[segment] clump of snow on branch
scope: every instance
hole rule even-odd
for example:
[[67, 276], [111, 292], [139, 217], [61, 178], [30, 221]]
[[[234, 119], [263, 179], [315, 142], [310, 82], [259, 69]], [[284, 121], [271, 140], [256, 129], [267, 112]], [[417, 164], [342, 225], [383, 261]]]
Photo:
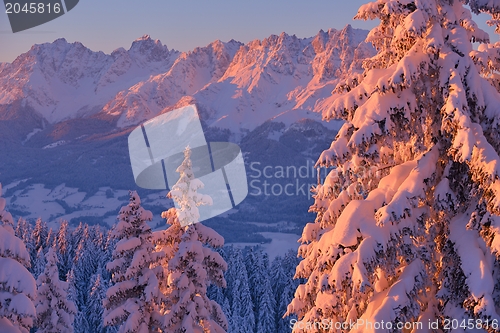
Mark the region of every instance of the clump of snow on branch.
[[[36, 284], [34, 278], [27, 269], [30, 265], [30, 256], [22, 240], [15, 236], [11, 214], [5, 211], [6, 200], [0, 196], [0, 325], [10, 332], [15, 332], [28, 333], [33, 326], [36, 318], [36, 312], [33, 302], [36, 297]], [[2, 189], [0, 184], [0, 193], [1, 195]]]
[[119, 326], [118, 332], [123, 333], [135, 332], [148, 333], [158, 328], [160, 324], [160, 317], [159, 307], [162, 297], [159, 291], [159, 279], [162, 275], [161, 267], [157, 265], [164, 253], [154, 251], [152, 231], [146, 222], [152, 220], [152, 213], [142, 208], [139, 196], [135, 191], [131, 191], [129, 204], [121, 208], [118, 217], [119, 221], [115, 226], [111, 235], [117, 242], [113, 254], [113, 260], [107, 264], [106, 268], [112, 275], [113, 285], [107, 290], [105, 299], [103, 303], [105, 308], [104, 315], [104, 324], [110, 326]]
[[[339, 323], [360, 318], [367, 321], [400, 323], [449, 318], [462, 319], [500, 320], [498, 289], [498, 263], [500, 255], [500, 95], [493, 85], [498, 66], [498, 45], [486, 45], [474, 50], [471, 41], [488, 43], [488, 35], [478, 28], [465, 4], [469, 4], [473, 13], [485, 12], [498, 17], [500, 4], [490, 1], [458, 1], [448, 2], [432, 0], [411, 1], [381, 0], [360, 6], [356, 19], [380, 19], [380, 24], [369, 33], [367, 38], [379, 53], [364, 62], [364, 75], [339, 83], [332, 96], [322, 103], [331, 105], [322, 115], [325, 120], [342, 118], [345, 122], [332, 144], [318, 159], [317, 166], [334, 168], [320, 185], [313, 189], [315, 201], [309, 210], [317, 214], [315, 222], [305, 225], [298, 254], [303, 257], [295, 275], [308, 280], [298, 287], [286, 314], [296, 314], [304, 325], [296, 325], [293, 332], [303, 332], [308, 323], [329, 319]], [[371, 328], [363, 327], [358, 332], [373, 332]]]
[[37, 323], [38, 332], [42, 333], [63, 332], [73, 333], [74, 316], [77, 311], [75, 304], [69, 299], [67, 294], [68, 288], [68, 283], [64, 281], [59, 281], [59, 273], [57, 265], [57, 257], [54, 249], [50, 248], [45, 256], [46, 260], [46, 265], [44, 270], [39, 276], [37, 280], [38, 294], [36, 301]]

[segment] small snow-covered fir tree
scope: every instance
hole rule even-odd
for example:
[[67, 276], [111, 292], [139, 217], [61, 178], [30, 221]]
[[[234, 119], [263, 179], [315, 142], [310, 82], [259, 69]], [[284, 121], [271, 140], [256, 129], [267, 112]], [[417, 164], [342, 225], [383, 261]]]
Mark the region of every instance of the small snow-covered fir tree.
[[265, 274], [266, 278], [262, 283], [262, 290], [258, 299], [257, 326], [256, 333], [261, 333], [276, 332], [276, 324], [275, 319], [276, 303], [275, 298], [273, 294], [269, 277], [266, 270]]
[[183, 161], [176, 171], [179, 173], [179, 179], [168, 194], [168, 197], [173, 199], [176, 204], [177, 209], [176, 210], [177, 218], [181, 226], [187, 226], [193, 224], [198, 223], [200, 215], [199, 212], [198, 207], [202, 205], [212, 205], [213, 203], [212, 198], [208, 195], [203, 194], [196, 192], [204, 186], [204, 185], [199, 179], [195, 178], [192, 167], [191, 156], [191, 150], [188, 145], [183, 153], [185, 157]]
[[100, 272], [98, 272], [92, 277], [91, 282], [91, 287], [89, 291], [89, 300], [88, 304], [86, 308], [86, 315], [88, 323], [89, 329], [89, 333], [102, 333], [106, 332], [106, 328], [104, 327], [103, 318], [104, 309], [103, 306], [103, 300], [105, 299], [107, 288], [107, 284], [103, 279]]
[[68, 283], [59, 280], [59, 271], [57, 265], [57, 257], [54, 249], [50, 248], [45, 256], [46, 260], [46, 265], [44, 270], [39, 276], [37, 280], [38, 294], [36, 301], [37, 323], [38, 333], [54, 333], [65, 332], [72, 333], [74, 317], [77, 311], [75, 304], [67, 298]]
[[36, 258], [34, 263], [33, 264], [33, 275], [36, 280], [40, 274], [42, 274], [45, 269], [47, 263], [46, 258], [44, 251], [44, 249], [40, 247], [38, 250]]
[[[167, 295], [169, 291], [167, 278], [168, 274], [168, 264], [178, 251], [182, 236], [184, 232], [184, 227], [181, 226], [178, 220], [176, 210], [175, 208], [171, 208], [167, 211], [163, 211], [161, 216], [166, 219], [166, 223], [170, 226], [164, 230], [158, 230], [153, 233], [153, 241], [156, 251], [162, 254], [161, 259], [158, 264], [161, 268], [161, 276], [159, 276], [159, 287], [163, 295]], [[160, 311], [163, 315], [168, 310], [165, 302], [161, 302], [160, 307]]]
[[221, 333], [227, 331], [227, 322], [221, 308], [218, 304], [207, 297], [207, 288], [210, 282], [220, 287], [226, 286], [223, 272], [227, 269], [227, 265], [221, 256], [213, 248], [223, 246], [223, 238], [213, 230], [197, 222], [199, 218], [198, 206], [202, 204], [211, 204], [211, 197], [196, 192], [203, 187], [203, 183], [194, 177], [190, 158], [191, 152], [188, 146], [184, 152], [185, 158], [177, 170], [181, 176], [168, 195], [176, 201], [178, 209], [175, 209], [176, 219], [171, 216], [173, 209], [161, 216], [170, 217], [172, 231], [167, 230], [167, 234], [173, 235], [173, 242], [177, 236], [180, 227], [183, 232], [175, 252], [166, 256], [170, 258], [167, 264], [165, 275], [167, 281], [166, 290], [166, 310], [163, 327], [166, 332], [179, 333], [188, 332]]
[[[473, 50], [471, 41], [487, 41], [487, 34], [478, 28], [465, 4], [469, 4], [472, 11], [493, 12], [494, 24], [498, 24], [500, 2], [483, 0], [467, 1], [420, 0], [416, 1], [380, 0], [361, 6], [356, 17], [363, 19], [380, 19], [380, 24], [370, 32], [367, 38], [378, 49], [378, 54], [364, 63], [365, 72], [338, 85], [333, 96], [324, 102], [331, 104], [323, 115], [325, 119], [342, 118], [345, 122], [329, 149], [323, 152], [318, 161], [319, 166], [334, 167], [324, 182], [315, 188], [315, 201], [310, 210], [317, 213], [316, 221], [305, 226], [299, 251], [303, 258], [295, 274], [308, 280], [298, 287], [287, 312], [297, 314], [303, 325], [296, 325], [294, 332], [303, 332], [309, 323], [327, 319], [340, 323], [361, 318], [368, 322], [391, 322], [394, 328], [400, 323], [434, 320], [500, 320], [497, 270], [500, 251], [500, 107], [500, 96], [488, 80], [480, 75], [480, 54]], [[362, 326], [350, 332], [373, 332], [374, 328]], [[315, 327], [309, 333], [323, 330]]]
[[49, 231], [48, 228], [47, 223], [40, 218], [38, 218], [35, 223], [32, 234], [31, 235], [31, 241], [33, 245], [33, 251], [32, 255], [35, 259], [40, 248], [46, 248], [47, 244], [46, 246]]
[[[22, 240], [15, 236], [11, 214], [5, 211], [6, 200], [0, 196], [0, 324], [9, 329], [9, 332], [15, 332], [28, 333], [33, 326], [36, 316], [35, 308], [33, 301], [36, 296], [36, 284], [34, 278], [27, 269], [30, 265], [30, 256]], [[0, 195], [2, 191], [0, 184]]]
[[58, 259], [59, 275], [61, 280], [66, 281], [66, 277], [68, 273], [72, 266], [73, 257], [71, 257], [72, 251], [70, 239], [69, 225], [67, 221], [63, 220], [60, 224], [57, 234], [54, 246], [55, 246]]
[[242, 252], [239, 248], [234, 248], [230, 253], [230, 257], [229, 261], [231, 265], [228, 270], [227, 275], [230, 293], [228, 297], [230, 301], [232, 317], [231, 318], [231, 325], [229, 332], [233, 333], [250, 333], [254, 332], [255, 326], [254, 306], [250, 289], [247, 269], [244, 263]]
[[131, 191], [129, 204], [121, 208], [118, 218], [118, 222], [113, 229], [112, 235], [117, 241], [113, 254], [113, 260], [106, 265], [112, 276], [113, 284], [107, 291], [104, 303], [104, 325], [119, 326], [119, 333], [142, 333], [157, 332], [160, 322], [160, 316], [158, 310], [160, 299], [158, 276], [161, 268], [157, 264], [160, 259], [159, 253], [155, 252], [152, 240], [152, 232], [146, 221], [152, 220], [152, 213], [141, 206], [140, 198], [135, 191]]
[[76, 305], [80, 311], [84, 311], [88, 301], [88, 292], [91, 283], [90, 280], [93, 274], [96, 272], [101, 253], [98, 250], [93, 238], [90, 233], [90, 229], [87, 225], [83, 230], [81, 237], [76, 249], [72, 269], [72, 274], [74, 274], [73, 282], [75, 285], [75, 289], [77, 293]]

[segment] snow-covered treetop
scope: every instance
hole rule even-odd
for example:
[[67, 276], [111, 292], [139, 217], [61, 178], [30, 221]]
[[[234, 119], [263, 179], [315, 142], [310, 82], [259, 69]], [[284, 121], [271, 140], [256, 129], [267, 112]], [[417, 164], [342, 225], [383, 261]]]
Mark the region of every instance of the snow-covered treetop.
[[176, 170], [180, 175], [179, 179], [169, 192], [168, 197], [173, 199], [175, 203], [178, 219], [181, 226], [185, 226], [198, 223], [200, 215], [197, 207], [201, 205], [212, 205], [212, 198], [208, 195], [197, 193], [198, 189], [202, 189], [204, 185], [200, 180], [195, 178], [192, 168], [191, 157], [191, 150], [189, 146], [185, 148], [184, 155], [185, 157], [182, 163]]
[[139, 232], [135, 229], [139, 228], [144, 229], [143, 231], [150, 230], [149, 226], [142, 221], [151, 221], [153, 217], [151, 211], [144, 209], [141, 205], [141, 201], [136, 191], [130, 191], [130, 197], [129, 204], [121, 208], [118, 215], [118, 222], [112, 232], [112, 236], [119, 239], [126, 238], [132, 235], [128, 235], [127, 232]]

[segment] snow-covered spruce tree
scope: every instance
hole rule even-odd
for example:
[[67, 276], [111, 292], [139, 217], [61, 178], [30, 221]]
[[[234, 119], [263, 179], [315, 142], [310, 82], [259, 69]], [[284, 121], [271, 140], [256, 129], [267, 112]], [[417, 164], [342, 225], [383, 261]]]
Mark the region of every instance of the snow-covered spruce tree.
[[[117, 241], [113, 254], [113, 261], [109, 262], [106, 267], [112, 275], [113, 285], [107, 290], [106, 297], [103, 302], [104, 308], [104, 325], [119, 326], [119, 333], [142, 333], [157, 332], [160, 322], [158, 307], [160, 299], [158, 276], [159, 268], [156, 264], [160, 259], [158, 253], [154, 251], [152, 240], [152, 232], [146, 221], [152, 220], [152, 213], [142, 208], [140, 199], [136, 191], [131, 191], [129, 204], [121, 208], [118, 216], [119, 220], [113, 230], [112, 235]], [[150, 268], [156, 265], [156, 269]]]
[[267, 278], [267, 273], [268, 261], [262, 250], [257, 247], [250, 247], [245, 255], [245, 265], [248, 275], [248, 282], [254, 308], [254, 315], [256, 319], [259, 317], [258, 311], [259, 307], [260, 298], [263, 292], [264, 282]]
[[[465, 3], [474, 11], [499, 12], [499, 1], [468, 1], [423, 0], [414, 1], [381, 0], [361, 6], [356, 17], [362, 19], [380, 19], [380, 24], [370, 32], [367, 38], [378, 49], [378, 54], [364, 63], [365, 74], [339, 84], [330, 100], [330, 107], [323, 115], [325, 119], [342, 118], [345, 122], [329, 149], [323, 152], [318, 161], [319, 166], [334, 167], [322, 185], [315, 187], [315, 201], [311, 209], [317, 216], [315, 223], [306, 224], [298, 254], [304, 258], [297, 267], [296, 276], [308, 279], [298, 287], [286, 313], [296, 313], [301, 322], [295, 326], [294, 332], [323, 330], [305, 325], [327, 319], [340, 323], [361, 318], [372, 323], [390, 322], [395, 333], [398, 323], [434, 320], [443, 322], [446, 318], [490, 320], [488, 331], [494, 331], [490, 322], [499, 319], [500, 294], [498, 257], [500, 248], [500, 166], [498, 134], [500, 121], [500, 96], [487, 80], [481, 76], [470, 55], [472, 51], [471, 41], [486, 41], [488, 35], [477, 28]], [[369, 332], [375, 330], [364, 326], [350, 332]]]
[[61, 221], [59, 229], [57, 233], [55, 244], [54, 244], [58, 258], [59, 276], [61, 280], [66, 281], [66, 277], [68, 273], [72, 266], [73, 259], [71, 256], [72, 251], [71, 246], [70, 238], [69, 225], [67, 220]]
[[74, 279], [75, 289], [77, 293], [77, 297], [76, 304], [79, 310], [85, 312], [85, 308], [88, 302], [89, 295], [88, 292], [91, 286], [91, 277], [97, 270], [102, 254], [99, 248], [94, 239], [95, 233], [86, 225], [79, 243], [76, 249], [72, 270], [74, 275]]
[[32, 238], [31, 242], [33, 243], [33, 251], [32, 255], [35, 259], [37, 255], [40, 248], [46, 248], [46, 245], [49, 231], [48, 228], [47, 223], [45, 222], [40, 218], [38, 218], [35, 223], [31, 237]]
[[37, 280], [38, 294], [36, 301], [37, 323], [38, 333], [54, 333], [65, 332], [72, 333], [74, 317], [77, 311], [75, 304], [67, 298], [68, 283], [59, 280], [59, 271], [57, 265], [57, 257], [54, 249], [50, 248], [45, 256], [46, 260], [46, 265], [44, 270], [39, 276]]
[[103, 318], [104, 309], [103, 306], [103, 299], [105, 298], [107, 289], [107, 283], [103, 279], [100, 271], [92, 276], [91, 283], [91, 287], [89, 291], [89, 299], [88, 304], [86, 308], [86, 315], [89, 329], [89, 333], [105, 333], [108, 328], [104, 327]]
[[[225, 287], [226, 284], [223, 273], [227, 269], [227, 265], [223, 258], [213, 248], [223, 247], [223, 238], [212, 229], [199, 223], [198, 205], [213, 203], [209, 196], [197, 193], [197, 190], [203, 187], [202, 182], [194, 177], [190, 158], [191, 152], [188, 146], [183, 153], [185, 157], [181, 165], [176, 169], [180, 177], [169, 193], [169, 197], [173, 198], [179, 208], [175, 210], [177, 217], [177, 221], [169, 227], [174, 229], [169, 234], [176, 235], [180, 224], [183, 231], [177, 250], [167, 264], [165, 275], [167, 281], [166, 300], [166, 310], [163, 327], [165, 332], [178, 333], [188, 332], [221, 333], [227, 331], [227, 321], [219, 304], [209, 299], [207, 295], [207, 286], [212, 283], [220, 287]], [[169, 216], [165, 213], [164, 218]]]
[[[5, 211], [6, 200], [0, 196], [0, 327], [13, 332], [28, 333], [32, 327], [36, 318], [35, 308], [33, 301], [36, 296], [36, 284], [34, 278], [27, 269], [30, 265], [30, 256], [22, 240], [15, 236], [11, 214]], [[0, 195], [2, 191], [0, 184]]]
[[273, 295], [270, 280], [267, 271], [265, 272], [266, 279], [262, 281], [262, 286], [260, 295], [258, 301], [257, 326], [256, 333], [261, 333], [276, 332], [275, 312], [276, 306], [275, 296]]
[[22, 240], [26, 247], [29, 253], [30, 251], [28, 247], [30, 240], [32, 233], [32, 229], [33, 229], [30, 223], [28, 223], [25, 219], [21, 218], [19, 218], [15, 229], [15, 235]]
[[255, 329], [255, 324], [254, 305], [252, 299], [252, 294], [249, 285], [248, 273], [243, 258], [242, 252], [239, 248], [235, 248], [230, 251], [229, 261], [231, 265], [228, 270], [227, 275], [230, 293], [228, 295], [231, 307], [231, 324], [229, 332], [234, 333], [252, 333]]
[[34, 278], [37, 279], [40, 274], [42, 274], [45, 269], [47, 263], [45, 254], [43, 248], [39, 248], [35, 261], [33, 264], [33, 270], [32, 268]]
[[285, 333], [290, 332], [290, 324], [291, 320], [296, 320], [296, 316], [294, 315], [282, 318], [284, 313], [287, 311], [287, 307], [293, 298], [295, 291], [300, 284], [305, 281], [302, 279], [294, 279], [294, 275], [296, 268], [300, 261], [296, 254], [293, 250], [289, 250], [280, 260], [280, 264], [282, 268], [283, 274], [279, 281], [280, 287], [276, 286], [274, 287], [280, 290], [279, 297], [276, 295], [276, 308], [275, 312], [278, 318], [277, 323], [277, 333]]
[[[161, 274], [159, 277], [159, 286], [160, 290], [163, 295], [168, 295], [169, 289], [167, 278], [168, 274], [168, 263], [175, 255], [178, 251], [179, 245], [182, 236], [184, 232], [184, 228], [180, 225], [175, 208], [171, 208], [167, 211], [162, 212], [161, 216], [166, 219], [166, 222], [169, 227], [164, 230], [158, 230], [153, 232], [153, 243], [157, 252], [161, 254], [161, 260], [157, 263], [161, 270]], [[163, 314], [168, 310], [165, 298], [160, 304], [160, 313]]]

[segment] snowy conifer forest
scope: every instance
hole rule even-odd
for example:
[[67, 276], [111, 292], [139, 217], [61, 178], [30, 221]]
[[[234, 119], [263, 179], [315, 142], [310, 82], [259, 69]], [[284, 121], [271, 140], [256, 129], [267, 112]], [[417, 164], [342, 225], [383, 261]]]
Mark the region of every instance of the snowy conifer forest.
[[0, 332], [64, 332], [98, 333], [109, 332], [218, 332], [290, 332], [289, 320], [281, 318], [300, 280], [293, 279], [298, 260], [294, 251], [270, 261], [266, 253], [259, 247], [236, 248], [224, 246], [223, 238], [210, 228], [198, 223], [181, 224], [179, 217], [196, 218], [197, 206], [188, 207], [184, 205], [200, 198], [207, 200], [207, 196], [196, 193], [203, 186], [193, 175], [187, 149], [186, 158], [179, 169], [181, 177], [172, 191], [183, 207], [178, 209], [172, 208], [162, 214], [169, 228], [153, 232], [147, 223], [152, 217], [151, 212], [144, 209], [136, 192], [131, 190], [129, 204], [120, 210], [117, 224], [110, 230], [81, 223], [76, 229], [70, 231], [67, 221], [62, 221], [58, 230], [49, 229], [46, 222], [38, 219], [34, 227], [22, 218], [14, 224], [11, 214], [5, 211], [5, 199], [0, 197], [0, 283], [2, 296], [0, 306]]
[[500, 43], [490, 44], [488, 35], [475, 24], [475, 14], [484, 13], [492, 17], [489, 23], [500, 33], [500, 0], [380, 0], [363, 5], [355, 18], [380, 21], [365, 39], [375, 47], [377, 53], [363, 61], [361, 70], [353, 70], [337, 84], [331, 95], [317, 101], [325, 121], [342, 119], [342, 126], [328, 149], [319, 154], [316, 166], [330, 171], [312, 189], [311, 210], [317, 217], [304, 226], [298, 250], [270, 259], [260, 246], [242, 248], [224, 245], [224, 240], [216, 231], [198, 221], [200, 205], [210, 205], [212, 199], [203, 193], [203, 184], [193, 176], [189, 146], [184, 152], [184, 160], [177, 170], [180, 177], [167, 196], [175, 201], [177, 208], [166, 209], [161, 215], [166, 227], [154, 230], [149, 227], [154, 215], [142, 206], [139, 194], [130, 190], [129, 202], [119, 210], [116, 223], [111, 229], [82, 223], [73, 229], [63, 220], [58, 229], [50, 229], [40, 217], [33, 226], [21, 217], [15, 223], [4, 198], [0, 198], [0, 333], [21, 332], [219, 333], [430, 332], [500, 332], [500, 53]]

